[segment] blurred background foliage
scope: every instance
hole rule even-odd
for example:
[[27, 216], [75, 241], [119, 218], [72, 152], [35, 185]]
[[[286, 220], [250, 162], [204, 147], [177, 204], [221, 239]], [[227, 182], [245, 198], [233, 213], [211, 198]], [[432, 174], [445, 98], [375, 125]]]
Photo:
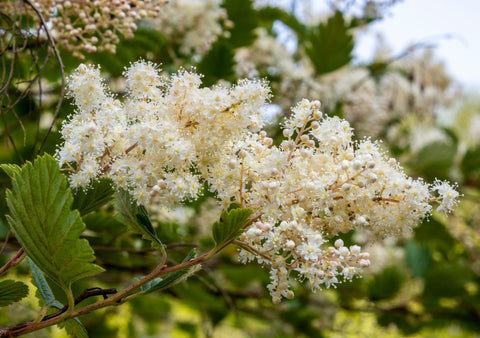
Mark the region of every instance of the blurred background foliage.
[[[448, 218], [439, 212], [403, 238], [377, 241], [364, 248], [371, 254], [372, 264], [361, 279], [313, 294], [299, 282], [293, 299], [274, 306], [267, 291], [268, 273], [256, 264], [242, 265], [236, 259], [236, 249], [229, 248], [207, 263], [190, 279], [167, 290], [136, 299], [119, 307], [103, 309], [80, 318], [91, 337], [369, 337], [373, 336], [452, 337], [479, 336], [480, 324], [480, 102], [477, 96], [462, 94], [432, 50], [414, 46], [401, 55], [392, 55], [380, 41], [376, 56], [369, 64], [359, 64], [352, 57], [356, 34], [394, 8], [395, 1], [331, 1], [332, 11], [321, 16], [296, 9], [294, 0], [289, 7], [277, 6], [276, 1], [225, 0], [207, 2], [214, 7], [199, 6], [189, 12], [191, 24], [167, 34], [157, 22], [141, 21], [132, 39], [120, 39], [114, 55], [107, 52], [86, 53], [82, 61], [58, 45], [65, 74], [69, 74], [82, 62], [99, 64], [113, 93], [123, 93], [122, 73], [126, 65], [141, 58], [159, 63], [165, 72], [172, 73], [181, 68], [196, 67], [206, 86], [237, 81], [241, 77], [259, 77], [268, 79], [275, 95], [268, 110], [276, 122], [289, 113], [289, 107], [304, 96], [322, 101], [324, 112], [346, 118], [356, 129], [358, 137], [381, 138], [385, 150], [399, 159], [409, 175], [420, 176], [431, 182], [436, 178], [457, 181], [463, 198], [454, 215]], [[22, 163], [44, 153], [54, 154], [60, 140], [58, 128], [73, 109], [68, 99], [63, 100], [61, 67], [47, 40], [11, 27], [30, 28], [28, 15], [19, 20], [0, 14], [1, 48], [1, 88], [0, 163]], [[129, 232], [113, 215], [111, 202], [100, 208], [88, 206], [89, 196], [77, 191], [74, 206], [82, 211], [87, 228], [84, 234], [95, 251], [97, 262], [107, 272], [73, 284], [77, 293], [88, 287], [124, 287], [134, 278], [149, 273], [160, 257], [142, 238]], [[218, 218], [213, 196], [207, 193], [200, 200], [187, 202], [172, 213], [157, 207], [150, 210], [157, 235], [167, 246], [170, 262], [180, 262], [192, 247], [211, 249], [210, 227]], [[7, 277], [28, 282], [31, 289], [27, 301], [0, 308], [0, 327], [34, 318], [39, 307], [27, 262], [22, 262], [15, 271], [9, 271]], [[5, 264], [19, 248], [8, 227], [5, 217], [7, 210], [4, 196], [11, 179], [0, 171], [0, 265]], [[220, 9], [225, 14], [212, 23], [221, 29], [207, 44], [200, 34], [186, 43], [187, 34], [199, 31], [211, 11]], [[346, 245], [369, 242], [365, 234], [352, 232], [342, 235]], [[49, 328], [30, 335], [36, 337], [66, 337], [64, 329]], [[277, 140], [282, 138], [277, 124], [273, 123], [267, 132]], [[186, 2], [171, 0], [169, 5], [180, 11]], [[13, 36], [5, 33], [10, 30], [16, 34], [17, 51], [12, 49]], [[103, 198], [111, 201], [112, 193], [106, 186]], [[51, 285], [60, 300], [63, 295]], [[356, 3], [354, 12], [347, 3]]]

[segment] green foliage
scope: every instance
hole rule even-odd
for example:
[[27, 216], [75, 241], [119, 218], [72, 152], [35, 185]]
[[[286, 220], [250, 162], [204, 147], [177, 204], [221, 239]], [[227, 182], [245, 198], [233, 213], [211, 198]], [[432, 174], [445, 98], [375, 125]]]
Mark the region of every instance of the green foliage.
[[280, 21], [292, 29], [296, 33], [298, 38], [302, 41], [304, 40], [308, 30], [306, 25], [301, 22], [293, 15], [280, 8], [276, 7], [267, 7], [269, 6], [258, 9], [258, 14], [260, 21], [262, 25], [270, 28], [275, 21]]
[[240, 235], [242, 231], [242, 227], [248, 222], [253, 210], [248, 209], [241, 209], [240, 208], [227, 211], [223, 211], [219, 222], [215, 222], [212, 229], [213, 233], [213, 237], [216, 243], [216, 247], [220, 247], [222, 244], [234, 239]]
[[326, 23], [320, 23], [317, 27], [313, 27], [308, 34], [305, 46], [305, 50], [316, 70], [319, 75], [331, 72], [345, 65], [350, 62], [352, 58], [351, 54], [354, 46], [353, 37], [349, 32], [349, 26], [346, 22], [341, 12], [337, 11], [330, 17]]
[[28, 259], [29, 264], [32, 272], [33, 281], [39, 292], [41, 299], [46, 306], [50, 306], [58, 308], [62, 308], [64, 306], [57, 300], [56, 300], [54, 295], [46, 279], [42, 272], [34, 262], [29, 258]]
[[472, 179], [477, 181], [480, 176], [480, 146], [468, 150], [465, 154], [462, 160], [460, 167], [465, 180]]
[[233, 65], [234, 67], [234, 56], [233, 49], [228, 40], [220, 39], [214, 44], [210, 50], [202, 59], [197, 68], [199, 73], [206, 74], [202, 82], [202, 85], [207, 86], [211, 86], [221, 79], [231, 79], [234, 74]]
[[453, 161], [457, 151], [456, 147], [454, 144], [443, 142], [435, 142], [427, 145], [418, 152], [417, 156], [410, 161], [409, 164], [414, 171], [427, 178], [428, 180], [433, 181], [435, 178], [442, 179], [448, 178], [449, 171], [452, 166]]
[[0, 306], [6, 306], [19, 301], [28, 295], [28, 286], [22, 282], [11, 280], [0, 281]]
[[10, 178], [13, 178], [14, 174], [18, 172], [20, 170], [20, 166], [13, 164], [2, 164], [0, 167]]
[[430, 265], [432, 260], [431, 253], [428, 246], [419, 244], [412, 240], [408, 240], [405, 247], [406, 253], [406, 258], [407, 264], [410, 269], [415, 277], [424, 277], [427, 270]]
[[[102, 65], [102, 69], [115, 77], [121, 76], [121, 75], [125, 69], [125, 66], [132, 62], [136, 62], [140, 58], [144, 58], [150, 53], [158, 57], [162, 56], [161, 62], [164, 62], [167, 55], [165, 48], [167, 43], [165, 37], [159, 32], [147, 27], [140, 27], [135, 33], [134, 38], [126, 40], [123, 37], [117, 47], [117, 51], [115, 56], [108, 52], [96, 53], [88, 54], [88, 57], [93, 63]], [[71, 62], [76, 64], [78, 67], [78, 60], [72, 58]]]
[[79, 189], [74, 190], [74, 200], [72, 205], [72, 209], [76, 209], [81, 213], [79, 214], [83, 216], [91, 212], [96, 210], [102, 206], [106, 204], [112, 200], [114, 192], [111, 181], [107, 179], [99, 179], [101, 180], [94, 181], [88, 189], [89, 190]]
[[158, 237], [149, 218], [148, 213], [144, 206], [137, 204], [128, 191], [124, 190], [118, 190], [115, 196], [115, 206], [118, 213], [118, 218], [134, 232], [142, 235], [142, 237], [152, 242], [152, 245], [158, 247], [163, 248], [163, 244]]
[[12, 189], [7, 192], [7, 202], [10, 212], [8, 220], [15, 235], [30, 258], [46, 275], [67, 291], [75, 280], [96, 274], [103, 271], [103, 269], [91, 263], [95, 258], [87, 240], [79, 238], [85, 226], [78, 212], [71, 210], [73, 197], [67, 183], [65, 176], [61, 174], [57, 163], [49, 154], [39, 158], [33, 163], [27, 162], [19, 171], [14, 173], [12, 184]]
[[441, 253], [445, 257], [449, 257], [452, 253], [457, 243], [456, 241], [447, 230], [444, 224], [434, 217], [424, 222], [416, 229], [415, 234], [415, 242], [423, 244], [429, 247], [433, 252], [437, 252]]
[[427, 301], [437, 303], [441, 298], [454, 297], [464, 297], [467, 295], [465, 287], [468, 282], [472, 281], [473, 277], [472, 271], [462, 264], [460, 263], [445, 263], [436, 264], [428, 270], [425, 276], [425, 285], [423, 294], [427, 299]]
[[[139, 290], [147, 293], [168, 288], [188, 278], [188, 273], [192, 268], [186, 268], [181, 270], [176, 271], [170, 274], [164, 278], [158, 278], [144, 285]], [[195, 257], [196, 250], [193, 248], [185, 258], [182, 263], [188, 262]]]
[[66, 331], [71, 337], [76, 338], [88, 338], [88, 334], [85, 328], [81, 322], [76, 318], [74, 319], [70, 319], [58, 325], [61, 328], [65, 328]]
[[400, 290], [404, 282], [404, 276], [401, 270], [398, 267], [392, 266], [387, 268], [386, 268], [379, 273], [374, 276], [368, 287], [368, 294], [370, 299], [374, 301], [386, 300], [394, 297]]
[[224, 0], [223, 6], [227, 11], [228, 19], [234, 22], [234, 26], [230, 31], [230, 38], [229, 40], [233, 47], [239, 47], [249, 45], [254, 41], [255, 37], [254, 29], [258, 27], [258, 14], [253, 8], [251, 0]]

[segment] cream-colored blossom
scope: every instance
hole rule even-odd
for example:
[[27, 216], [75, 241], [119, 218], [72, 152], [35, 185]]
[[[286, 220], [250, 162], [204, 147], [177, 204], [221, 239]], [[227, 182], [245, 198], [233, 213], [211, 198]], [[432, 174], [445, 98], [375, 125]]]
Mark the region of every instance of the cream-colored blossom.
[[106, 91], [97, 68], [81, 65], [70, 78], [69, 90], [79, 110], [63, 125], [62, 132], [65, 142], [57, 154], [58, 162], [69, 165], [73, 172], [69, 179], [72, 187], [88, 186], [90, 181], [102, 176], [109, 177], [119, 187], [130, 190], [139, 203], [146, 204], [151, 200], [173, 208], [187, 198], [197, 198], [205, 184], [214, 192], [225, 210], [233, 203], [252, 210], [258, 218], [239, 238], [244, 249], [239, 255], [244, 262], [254, 260], [271, 268], [269, 289], [275, 302], [294, 296], [289, 287], [290, 272], [295, 271], [314, 289], [333, 286], [344, 280], [350, 280], [370, 264], [369, 255], [356, 245], [347, 248], [340, 239], [331, 247], [329, 237], [358, 228], [378, 237], [401, 234], [414, 227], [431, 212], [431, 201], [440, 203], [439, 210], [451, 211], [459, 194], [448, 183], [438, 181], [433, 186], [407, 176], [397, 162], [383, 154], [379, 143], [366, 139], [353, 142], [353, 130], [348, 122], [337, 117], [325, 117], [320, 110], [320, 102], [303, 99], [293, 109], [293, 114], [283, 122], [285, 139], [277, 146], [264, 130], [261, 110], [269, 95], [269, 90], [263, 82], [243, 80], [233, 87], [200, 88], [201, 76], [192, 71], [182, 70], [161, 82], [156, 65], [140, 61], [131, 65], [125, 72], [130, 92], [123, 103], [115, 99]]

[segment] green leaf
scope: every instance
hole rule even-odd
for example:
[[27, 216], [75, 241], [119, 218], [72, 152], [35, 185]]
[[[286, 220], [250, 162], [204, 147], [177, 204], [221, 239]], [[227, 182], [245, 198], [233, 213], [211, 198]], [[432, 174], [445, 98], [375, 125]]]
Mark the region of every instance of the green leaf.
[[72, 205], [72, 209], [77, 209], [82, 216], [94, 211], [100, 207], [104, 205], [113, 199], [113, 195], [114, 191], [110, 180], [106, 179], [101, 179], [92, 183], [91, 187], [86, 190], [79, 188], [74, 191], [74, 200]]
[[465, 180], [467, 180], [473, 176], [477, 178], [480, 176], [480, 145], [473, 149], [469, 149], [464, 156], [461, 163], [460, 167]]
[[99, 212], [95, 212], [87, 215], [83, 217], [84, 222], [89, 230], [94, 231], [99, 234], [106, 235], [106, 234], [115, 236], [126, 231], [127, 226], [116, 217], [112, 215]]
[[253, 7], [251, 0], [224, 0], [223, 6], [227, 11], [228, 18], [233, 22], [234, 26], [230, 31], [230, 36], [229, 41], [232, 43], [233, 47], [238, 47], [250, 45], [255, 39], [254, 29], [258, 27], [258, 14]]
[[258, 15], [261, 22], [265, 25], [270, 26], [276, 21], [280, 21], [292, 29], [296, 33], [298, 38], [300, 41], [304, 40], [307, 33], [307, 27], [297, 19], [295, 15], [293, 15], [282, 9], [278, 7], [274, 7], [266, 6], [258, 9]]
[[0, 306], [7, 306], [15, 302], [19, 301], [28, 295], [28, 286], [22, 282], [11, 280], [5, 280], [0, 282]]
[[15, 164], [2, 164], [0, 167], [10, 178], [13, 178], [13, 175], [20, 170], [20, 166], [19, 166]]
[[32, 273], [33, 280], [35, 285], [39, 291], [41, 297], [46, 306], [52, 306], [58, 308], [62, 308], [63, 304], [56, 300], [50, 287], [42, 272], [34, 262], [28, 257], [27, 257]]
[[58, 327], [63, 328], [64, 328], [69, 336], [76, 338], [88, 338], [88, 334], [85, 328], [78, 318], [74, 318], [66, 321], [57, 325]]
[[233, 65], [234, 67], [234, 54], [233, 49], [229, 43], [225, 39], [221, 39], [214, 44], [209, 52], [202, 59], [198, 66], [198, 72], [205, 75], [202, 82], [202, 86], [211, 86], [221, 79], [227, 79], [234, 74]]
[[428, 179], [433, 180], [436, 178], [442, 179], [447, 177], [457, 152], [456, 145], [440, 141], [428, 144], [418, 152], [417, 156], [410, 162], [410, 165], [417, 173], [427, 177]]
[[85, 227], [78, 211], [71, 209], [73, 198], [65, 177], [60, 171], [58, 164], [50, 155], [45, 155], [36, 159], [34, 164], [27, 162], [14, 176], [12, 183], [12, 189], [7, 191], [7, 202], [10, 212], [7, 218], [16, 237], [30, 258], [48, 277], [59, 285], [67, 292], [72, 282], [81, 278], [96, 274], [104, 270], [91, 262], [95, 259], [94, 254], [86, 239], [79, 238]]
[[389, 299], [393, 298], [400, 290], [405, 278], [403, 272], [398, 268], [393, 266], [385, 269], [378, 274], [374, 276], [372, 281], [368, 284], [368, 290], [369, 298], [374, 301]]
[[328, 19], [327, 23], [321, 23], [316, 27], [312, 28], [309, 33], [305, 42], [305, 50], [316, 70], [317, 74], [325, 74], [333, 71], [349, 63], [352, 58], [351, 54], [354, 46], [353, 37], [349, 32], [349, 25], [347, 25], [340, 11], [336, 11], [334, 15]]
[[445, 225], [435, 217], [431, 217], [430, 219], [424, 221], [420, 226], [415, 229], [415, 241], [418, 243], [423, 244], [429, 247], [432, 252], [438, 252], [442, 253], [445, 258], [449, 257], [449, 254], [455, 252], [455, 245], [457, 244], [457, 240], [450, 234]]
[[425, 276], [424, 296], [433, 302], [437, 302], [440, 297], [452, 297], [467, 296], [466, 288], [465, 287], [467, 283], [471, 282], [474, 276], [472, 270], [460, 263], [445, 262], [437, 264], [428, 269]]
[[[173, 272], [166, 277], [162, 279], [163, 278], [157, 278], [150, 282], [144, 285], [140, 289], [140, 291], [147, 293], [167, 288], [172, 286], [188, 278], [190, 274], [186, 274], [193, 268], [189, 267], [191, 268], [187, 268], [177, 271]], [[187, 262], [194, 258], [196, 253], [195, 249], [192, 249], [182, 262], [183, 263]]]
[[432, 260], [431, 254], [428, 246], [419, 244], [412, 240], [408, 240], [405, 247], [406, 253], [406, 259], [408, 266], [411, 270], [414, 276], [423, 278], [428, 267], [429, 267]]
[[118, 216], [121, 221], [129, 227], [129, 229], [136, 233], [141, 234], [146, 239], [151, 241], [153, 246], [154, 245], [163, 249], [163, 245], [158, 237], [149, 218], [148, 213], [144, 206], [137, 204], [127, 190], [119, 190], [116, 194], [115, 205], [118, 212]]
[[243, 209], [239, 208], [228, 211], [223, 211], [219, 222], [215, 222], [213, 226], [213, 237], [215, 241], [217, 247], [224, 243], [236, 238], [241, 234], [241, 229], [249, 220], [253, 210], [247, 209]]

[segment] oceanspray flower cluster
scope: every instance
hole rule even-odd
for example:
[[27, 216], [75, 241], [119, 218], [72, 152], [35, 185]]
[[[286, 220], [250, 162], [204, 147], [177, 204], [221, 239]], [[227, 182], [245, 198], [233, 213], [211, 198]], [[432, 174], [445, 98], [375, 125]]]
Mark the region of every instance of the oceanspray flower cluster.
[[[92, 1], [70, 0], [65, 1], [55, 0], [47, 0], [43, 1], [32, 1], [32, 3], [40, 12], [52, 31], [56, 42], [64, 46], [67, 50], [72, 51], [75, 57], [83, 58], [81, 52], [109, 51], [114, 54], [121, 35], [128, 39], [133, 37], [133, 33], [137, 28], [136, 22], [142, 18], [158, 16], [162, 6], [168, 1], [162, 0], [148, 0], [144, 1], [134, 0], [96, 0]], [[4, 5], [7, 14], [19, 14], [14, 1], [9, 0]], [[27, 5], [23, 9], [28, 11], [40, 26], [41, 23], [39, 19]]]
[[225, 29], [231, 28], [233, 23], [227, 19], [227, 11], [223, 8], [221, 0], [171, 0], [162, 10], [161, 15], [154, 19], [146, 20], [157, 30], [166, 36], [169, 40], [180, 44], [180, 52], [185, 55], [191, 55], [200, 56], [206, 53], [210, 49], [212, 44], [217, 41], [218, 37], [228, 35], [228, 33]]
[[71, 187], [86, 187], [93, 179], [103, 176], [111, 178], [118, 186], [130, 190], [138, 201], [145, 204], [154, 196], [161, 204], [172, 205], [187, 198], [196, 198], [202, 189], [202, 181], [225, 174], [214, 172], [235, 141], [245, 137], [245, 130], [259, 130], [264, 124], [261, 116], [262, 106], [269, 95], [269, 89], [262, 81], [241, 81], [233, 88], [200, 88], [201, 76], [192, 71], [183, 70], [168, 78], [162, 78], [154, 65], [147, 62], [133, 63], [124, 73], [130, 94], [123, 103], [108, 93], [101, 78], [99, 69], [91, 66], [81, 65], [69, 79], [68, 89], [78, 108], [77, 112], [61, 127], [65, 142], [57, 154], [61, 163], [75, 163], [74, 173], [70, 177]]
[[456, 203], [458, 192], [446, 182], [436, 182], [432, 185], [406, 176], [397, 162], [381, 152], [379, 144], [368, 139], [352, 141], [353, 132], [348, 122], [337, 117], [324, 116], [320, 110], [320, 102], [303, 99], [293, 109], [293, 114], [283, 122], [284, 140], [278, 145], [261, 129], [265, 122], [261, 113], [262, 106], [269, 97], [269, 91], [264, 82], [243, 80], [233, 87], [200, 88], [201, 78], [196, 72], [183, 70], [164, 79], [153, 64], [141, 61], [131, 65], [124, 73], [130, 92], [122, 103], [106, 91], [97, 67], [81, 65], [69, 79], [69, 90], [79, 110], [63, 125], [61, 133], [66, 141], [56, 154], [59, 162], [71, 170], [70, 183], [72, 187], [87, 187], [90, 182], [99, 177], [109, 177], [119, 187], [130, 190], [140, 203], [147, 204], [151, 199], [171, 207], [187, 198], [197, 198], [204, 183], [214, 192], [225, 209], [233, 203], [252, 210], [259, 218], [236, 241], [243, 249], [239, 255], [244, 262], [255, 260], [270, 267], [271, 282], [268, 287], [275, 303], [294, 296], [289, 288], [291, 276], [295, 273], [301, 280], [307, 280], [313, 291], [323, 286], [330, 287], [344, 280], [350, 280], [370, 264], [369, 255], [357, 245], [347, 247], [339, 238], [331, 245], [328, 238], [358, 227], [378, 237], [400, 234], [411, 229], [432, 211], [431, 202], [439, 202], [439, 210], [449, 212]]

